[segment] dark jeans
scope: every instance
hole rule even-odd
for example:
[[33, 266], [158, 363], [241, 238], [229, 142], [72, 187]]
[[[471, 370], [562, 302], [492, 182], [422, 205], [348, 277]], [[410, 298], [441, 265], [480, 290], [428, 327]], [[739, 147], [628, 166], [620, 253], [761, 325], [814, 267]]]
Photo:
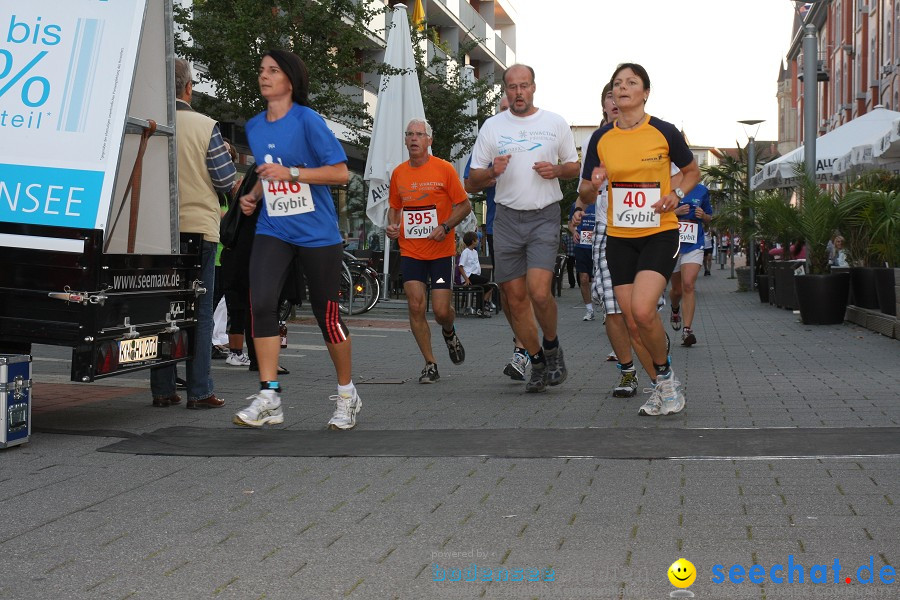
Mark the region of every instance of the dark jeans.
[[[201, 253], [201, 267], [200, 278], [207, 291], [198, 298], [195, 314], [196, 320], [194, 355], [192, 359], [187, 361], [186, 370], [188, 400], [204, 400], [213, 394], [213, 383], [210, 370], [213, 326], [213, 301], [215, 282], [215, 262], [218, 243], [203, 241]], [[150, 379], [152, 397], [158, 398], [175, 396], [176, 384], [176, 368], [174, 364], [152, 369]]]

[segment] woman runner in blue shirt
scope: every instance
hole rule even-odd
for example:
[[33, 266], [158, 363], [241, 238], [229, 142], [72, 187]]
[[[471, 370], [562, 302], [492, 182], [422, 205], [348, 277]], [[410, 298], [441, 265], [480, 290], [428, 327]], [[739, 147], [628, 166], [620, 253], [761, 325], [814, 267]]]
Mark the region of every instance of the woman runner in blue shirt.
[[308, 106], [309, 78], [305, 63], [293, 53], [282, 50], [271, 50], [262, 57], [258, 78], [261, 94], [268, 102], [266, 111], [255, 116], [246, 125], [248, 141], [257, 164], [260, 181], [250, 193], [239, 198], [244, 214], [252, 214], [263, 199], [250, 261], [250, 288], [253, 334], [259, 365], [260, 391], [249, 398], [251, 405], [235, 414], [233, 421], [236, 425], [256, 427], [283, 422], [277, 369], [280, 346], [277, 316], [278, 299], [292, 261], [296, 259], [308, 285], [311, 305], [337, 373], [338, 394], [330, 397], [337, 407], [328, 425], [331, 429], [349, 429], [355, 426], [361, 401], [351, 379], [351, 343], [348, 331], [340, 316], [338, 301], [343, 246], [329, 185], [345, 185], [349, 177], [345, 153], [322, 117]]

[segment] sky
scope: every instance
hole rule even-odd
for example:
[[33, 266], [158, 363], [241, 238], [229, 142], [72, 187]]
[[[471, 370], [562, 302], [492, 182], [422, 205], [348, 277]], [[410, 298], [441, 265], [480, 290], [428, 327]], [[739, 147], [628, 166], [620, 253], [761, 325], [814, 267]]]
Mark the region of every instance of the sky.
[[535, 106], [561, 114], [571, 125], [597, 125], [602, 117], [600, 93], [619, 62], [637, 62], [646, 68], [652, 85], [646, 111], [683, 129], [692, 145], [734, 147], [736, 142], [745, 145], [747, 137], [738, 120], [763, 119], [756, 140], [777, 140], [777, 79], [780, 63], [789, 48], [795, 3], [789, 0], [603, 0], [511, 0], [518, 12], [516, 50], [516, 60], [534, 67], [536, 74]]

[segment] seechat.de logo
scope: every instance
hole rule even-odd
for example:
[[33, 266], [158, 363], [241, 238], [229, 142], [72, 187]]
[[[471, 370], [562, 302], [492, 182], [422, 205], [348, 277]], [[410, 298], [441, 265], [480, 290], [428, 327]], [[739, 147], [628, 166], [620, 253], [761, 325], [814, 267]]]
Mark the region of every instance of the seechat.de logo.
[[691, 586], [695, 581], [697, 574], [697, 570], [691, 562], [684, 558], [679, 558], [667, 569], [667, 575], [669, 580], [672, 585], [680, 589], [670, 593], [670, 597], [674, 598], [689, 597], [693, 597], [693, 593], [685, 589]]

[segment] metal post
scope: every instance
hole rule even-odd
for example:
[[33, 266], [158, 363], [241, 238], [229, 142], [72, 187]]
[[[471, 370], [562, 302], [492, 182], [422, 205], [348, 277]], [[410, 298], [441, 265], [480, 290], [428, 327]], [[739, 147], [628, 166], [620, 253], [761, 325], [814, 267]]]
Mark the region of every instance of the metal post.
[[[748, 214], [752, 229], [754, 222], [754, 211], [753, 206], [754, 192], [750, 185], [750, 181], [755, 171], [756, 158], [755, 143], [754, 137], [750, 136], [748, 140], [748, 174], [747, 178], [748, 194]], [[750, 269], [750, 292], [755, 291], [755, 255], [756, 245], [755, 234], [751, 233], [750, 239], [748, 242], [748, 258]]]
[[729, 279], [735, 279], [735, 274], [734, 257], [736, 249], [734, 230], [730, 229], [729, 231], [730, 235], [730, 245], [729, 249], [730, 255], [730, 275]]
[[817, 78], [817, 34], [815, 25], [806, 25], [802, 45], [803, 61], [804, 141], [805, 172], [811, 180], [815, 182], [816, 168], [816, 157], [817, 115], [818, 111], [817, 92], [818, 83]]
[[[752, 178], [755, 173], [756, 161], [755, 136], [758, 132], [759, 126], [765, 120], [753, 119], [737, 121], [744, 126], [745, 132], [748, 138], [748, 164], [747, 177], [748, 199], [748, 216], [752, 228], [755, 221], [755, 212], [753, 208], [754, 192], [751, 186], [751, 182]], [[756, 286], [755, 269], [755, 259], [756, 241], [755, 234], [752, 232], [748, 244], [748, 261], [750, 268], [750, 290], [754, 291]]]
[[391, 239], [387, 237], [386, 232], [383, 230], [382, 235], [384, 252], [383, 253], [383, 275], [382, 300], [390, 300], [390, 275], [389, 270], [390, 266], [389, 261], [390, 259]]

